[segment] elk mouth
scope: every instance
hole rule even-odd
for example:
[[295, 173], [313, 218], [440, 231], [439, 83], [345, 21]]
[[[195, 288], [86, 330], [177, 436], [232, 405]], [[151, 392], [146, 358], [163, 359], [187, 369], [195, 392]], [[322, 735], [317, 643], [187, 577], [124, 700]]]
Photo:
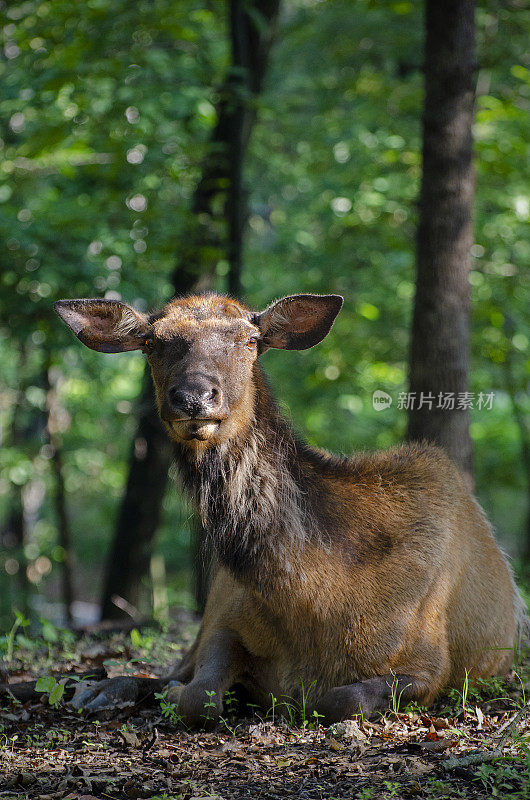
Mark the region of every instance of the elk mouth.
[[217, 433], [223, 419], [207, 418], [174, 418], [168, 421], [173, 432], [180, 439], [188, 441], [194, 439], [201, 441], [206, 441]]

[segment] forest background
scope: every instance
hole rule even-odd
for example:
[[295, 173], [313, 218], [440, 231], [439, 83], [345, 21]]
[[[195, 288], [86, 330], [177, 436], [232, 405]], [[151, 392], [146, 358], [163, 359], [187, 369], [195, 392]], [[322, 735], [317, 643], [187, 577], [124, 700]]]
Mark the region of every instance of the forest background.
[[[280, 8], [269, 58], [245, 98], [251, 136], [241, 164], [242, 254], [234, 259], [222, 182], [208, 196], [207, 207], [197, 209], [198, 191], [215, 148], [228, 74], [237, 81], [225, 2], [92, 0], [80, 4], [33, 1], [3, 4], [3, 56], [0, 62], [0, 255], [0, 631], [12, 627], [14, 610], [63, 622], [66, 596], [75, 622], [95, 621], [132, 459], [144, 459], [145, 441], [138, 428], [149, 392], [142, 391], [144, 360], [138, 353], [105, 356], [83, 348], [53, 313], [53, 300], [69, 297], [110, 297], [153, 310], [174, 294], [177, 277], [195, 264], [194, 278], [221, 292], [235, 289], [251, 307], [263, 308], [275, 297], [297, 292], [341, 293], [346, 301], [331, 335], [315, 350], [288, 353], [269, 351], [262, 361], [285, 411], [311, 443], [342, 453], [392, 446], [405, 437], [408, 357], [415, 277], [415, 243], [421, 162], [423, 12], [421, 2], [287, 0]], [[470, 278], [472, 294], [471, 430], [476, 493], [523, 578], [530, 549], [530, 274], [530, 142], [530, 9], [521, 0], [485, 1], [477, 9], [476, 115], [474, 129], [476, 174], [475, 231]], [[159, 520], [143, 545], [148, 565], [130, 613], [166, 615], [169, 605], [193, 605], [190, 509], [172, 479], [168, 480]], [[379, 389], [392, 397], [391, 407], [374, 408], [373, 393]], [[142, 487], [146, 497], [157, 489], [147, 481]]]

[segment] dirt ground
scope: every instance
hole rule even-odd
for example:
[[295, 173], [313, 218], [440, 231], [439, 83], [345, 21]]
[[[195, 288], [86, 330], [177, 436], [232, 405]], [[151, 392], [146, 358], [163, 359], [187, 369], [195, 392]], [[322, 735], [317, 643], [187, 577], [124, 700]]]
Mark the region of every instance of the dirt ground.
[[178, 799], [300, 798], [308, 800], [327, 798], [358, 798], [362, 800], [385, 798], [530, 798], [530, 714], [526, 703], [529, 692], [530, 660], [518, 664], [507, 682], [495, 679], [476, 687], [463, 687], [429, 708], [408, 707], [371, 721], [356, 719], [325, 729], [298, 709], [289, 709], [288, 719], [249, 708], [241, 718], [229, 698], [220, 724], [212, 731], [187, 731], [175, 718], [175, 710], [159, 702], [149, 707], [126, 706], [97, 716], [86, 716], [67, 705], [68, 690], [61, 697], [64, 676], [96, 669], [111, 676], [121, 674], [160, 675], [192, 642], [197, 623], [184, 612], [169, 629], [112, 634], [95, 633], [78, 636], [45, 628], [43, 637], [24, 634], [4, 646], [3, 679], [13, 683], [46, 676], [45, 690], [24, 702], [17, 702], [5, 692], [0, 700], [0, 800], [30, 798], [74, 800]]

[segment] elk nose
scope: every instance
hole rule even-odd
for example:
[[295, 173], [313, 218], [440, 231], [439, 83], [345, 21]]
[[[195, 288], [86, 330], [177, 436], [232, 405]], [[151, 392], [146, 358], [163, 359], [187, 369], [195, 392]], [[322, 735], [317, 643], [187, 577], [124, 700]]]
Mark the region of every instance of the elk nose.
[[168, 392], [168, 401], [172, 410], [178, 412], [182, 412], [191, 417], [210, 417], [221, 406], [222, 400], [222, 394], [220, 388], [212, 385], [203, 385], [177, 386], [171, 387]]

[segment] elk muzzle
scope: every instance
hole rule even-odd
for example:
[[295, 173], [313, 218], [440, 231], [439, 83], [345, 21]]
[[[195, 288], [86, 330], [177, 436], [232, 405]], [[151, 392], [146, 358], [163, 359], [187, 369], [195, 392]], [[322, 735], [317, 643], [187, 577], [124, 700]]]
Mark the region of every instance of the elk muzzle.
[[218, 379], [201, 374], [186, 375], [186, 376], [169, 387], [167, 394], [166, 408], [168, 412], [164, 415], [176, 434], [183, 439], [196, 439], [203, 440], [207, 439], [217, 431], [222, 421], [228, 417], [228, 411]]

